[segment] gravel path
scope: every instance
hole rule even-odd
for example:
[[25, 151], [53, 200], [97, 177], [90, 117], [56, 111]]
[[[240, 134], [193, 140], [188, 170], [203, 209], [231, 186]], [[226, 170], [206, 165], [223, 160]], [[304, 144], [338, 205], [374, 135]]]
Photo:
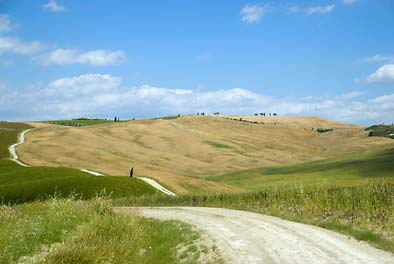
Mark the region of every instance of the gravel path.
[[230, 263], [320, 263], [366, 263], [370, 264], [377, 263], [394, 263], [394, 255], [374, 248], [364, 242], [360, 242], [350, 237], [317, 227], [293, 222], [269, 216], [243, 211], [215, 208], [184, 207], [134, 208], [121, 207], [113, 210], [125, 213], [136, 210], [142, 216], [164, 220], [180, 220], [196, 226], [214, 240], [223, 257]]
[[79, 170], [90, 174], [91, 174], [95, 176], [104, 176], [104, 174], [90, 170], [86, 169], [81, 169]]
[[167, 195], [174, 196], [176, 196], [176, 194], [167, 189], [154, 180], [149, 178], [143, 177], [139, 177], [137, 178], [147, 183], [153, 187]]
[[22, 132], [21, 132], [18, 138], [18, 142], [12, 145], [8, 148], [10, 153], [12, 157], [11, 160], [12, 160], [22, 166], [26, 167], [30, 167], [30, 166], [20, 161], [16, 151], [16, 147], [19, 145], [24, 143], [24, 135], [32, 129], [28, 129]]

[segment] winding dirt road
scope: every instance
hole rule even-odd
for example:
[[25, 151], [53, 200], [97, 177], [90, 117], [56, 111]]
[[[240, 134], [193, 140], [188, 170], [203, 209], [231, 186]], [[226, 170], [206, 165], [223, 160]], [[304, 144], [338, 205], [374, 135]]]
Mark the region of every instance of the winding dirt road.
[[374, 248], [363, 242], [359, 242], [352, 238], [318, 227], [292, 222], [269, 216], [249, 212], [234, 210], [215, 208], [184, 207], [138, 208], [118, 207], [113, 210], [121, 213], [136, 212], [142, 216], [164, 220], [180, 220], [191, 224], [203, 231], [214, 240], [223, 257], [230, 263], [309, 263], [313, 264], [320, 263], [366, 263], [371, 264], [394, 263], [394, 255]]
[[24, 143], [24, 135], [32, 129], [27, 129], [20, 133], [19, 137], [18, 138], [18, 142], [12, 145], [8, 148], [10, 153], [12, 157], [11, 160], [12, 160], [18, 164], [25, 167], [30, 167], [30, 166], [20, 161], [16, 151], [16, 147], [19, 145]]

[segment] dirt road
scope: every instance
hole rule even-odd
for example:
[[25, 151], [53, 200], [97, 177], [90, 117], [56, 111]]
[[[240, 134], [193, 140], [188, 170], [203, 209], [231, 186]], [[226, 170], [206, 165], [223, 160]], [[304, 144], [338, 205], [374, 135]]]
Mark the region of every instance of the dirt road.
[[154, 180], [149, 178], [143, 177], [139, 177], [137, 178], [147, 183], [153, 187], [167, 195], [174, 196], [176, 196], [176, 194], [164, 187]]
[[321, 228], [288, 221], [273, 217], [242, 211], [213, 208], [185, 207], [139, 208], [123, 208], [115, 208], [116, 211], [125, 213], [136, 210], [142, 216], [166, 220], [180, 220], [196, 226], [214, 240], [223, 257], [230, 263], [350, 263], [394, 263], [394, 255], [374, 248], [363, 242], [359, 242], [349, 237]]
[[28, 129], [22, 132], [21, 132], [18, 138], [18, 142], [12, 145], [8, 148], [10, 153], [12, 157], [11, 160], [12, 160], [18, 164], [25, 167], [29, 167], [30, 166], [20, 161], [16, 151], [16, 147], [19, 145], [24, 143], [24, 137], [25, 133], [26, 133], [33, 129]]

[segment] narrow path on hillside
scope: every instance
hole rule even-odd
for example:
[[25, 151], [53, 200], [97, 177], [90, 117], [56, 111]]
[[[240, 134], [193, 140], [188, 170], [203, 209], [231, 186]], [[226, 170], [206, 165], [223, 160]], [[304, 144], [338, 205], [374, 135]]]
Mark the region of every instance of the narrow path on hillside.
[[[10, 153], [12, 157], [11, 160], [12, 160], [18, 164], [25, 167], [30, 167], [30, 166], [20, 161], [16, 151], [16, 147], [24, 143], [25, 139], [25, 134], [31, 130], [33, 129], [28, 129], [22, 132], [21, 132], [19, 136], [18, 137], [18, 142], [12, 145], [8, 148]], [[167, 195], [174, 196], [176, 196], [176, 194], [172, 192], [158, 183], [158, 182], [152, 179], [145, 177], [136, 177], [139, 179], [145, 182], [161, 192]], [[104, 176], [104, 174], [87, 169], [79, 169], [82, 171], [91, 174], [95, 176]]]
[[30, 167], [30, 166], [20, 161], [16, 151], [16, 147], [19, 145], [24, 143], [25, 137], [24, 137], [26, 133], [32, 130], [33, 129], [27, 129], [20, 133], [20, 134], [18, 137], [18, 142], [12, 145], [8, 148], [10, 153], [12, 157], [11, 160], [12, 160], [18, 164], [25, 167]]
[[104, 174], [97, 172], [87, 169], [80, 169], [81, 171], [91, 174], [95, 176], [104, 176]]
[[359, 242], [352, 238], [321, 228], [293, 222], [269, 216], [243, 211], [215, 208], [187, 207], [136, 208], [124, 207], [113, 208], [120, 213], [135, 212], [143, 216], [163, 220], [180, 220], [194, 225], [212, 238], [223, 256], [227, 259], [228, 263], [318, 263], [364, 263], [373, 264], [394, 263], [394, 255], [374, 248], [363, 242]]
[[152, 179], [144, 177], [139, 177], [137, 178], [147, 183], [153, 187], [167, 195], [172, 196], [176, 196], [176, 194], [159, 184], [158, 182]]

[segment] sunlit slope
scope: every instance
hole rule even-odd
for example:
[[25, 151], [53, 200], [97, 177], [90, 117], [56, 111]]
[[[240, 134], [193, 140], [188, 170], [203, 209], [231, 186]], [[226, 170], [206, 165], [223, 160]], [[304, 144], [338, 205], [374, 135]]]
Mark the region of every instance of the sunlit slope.
[[0, 202], [21, 202], [30, 201], [43, 198], [57, 194], [59, 196], [67, 196], [71, 194], [85, 198], [91, 198], [104, 191], [107, 195], [111, 194], [112, 197], [131, 196], [153, 195], [159, 193], [153, 188], [144, 182], [137, 179], [130, 179], [123, 177], [113, 177], [109, 176], [103, 177], [97, 177], [72, 168], [52, 167], [23, 167], [8, 159], [10, 155], [7, 148], [17, 141], [18, 135], [21, 131], [31, 128], [29, 125], [21, 123], [0, 123]]
[[394, 149], [382, 150], [348, 155], [319, 161], [307, 162], [302, 164], [252, 169], [212, 176], [206, 177], [210, 180], [220, 182], [241, 188], [247, 190], [265, 190], [274, 188], [278, 188], [313, 185], [314, 186], [337, 186], [344, 185], [348, 186], [377, 183], [394, 183]]
[[[39, 128], [26, 135], [26, 142], [20, 149], [22, 159], [33, 165], [60, 165], [80, 168], [84, 167], [113, 175], [128, 175], [132, 165], [137, 176], [149, 176], [180, 192], [229, 191], [234, 191], [238, 188], [205, 180], [206, 175], [235, 171], [246, 169], [317, 160], [349, 153], [385, 148], [394, 145], [394, 141], [384, 138], [369, 138], [363, 128], [318, 118], [275, 118], [281, 121], [281, 125], [263, 124], [256, 124], [231, 120], [220, 117], [196, 116], [187, 116], [169, 120], [145, 120], [106, 124], [79, 128], [39, 124]], [[327, 127], [334, 128], [332, 132], [322, 133], [315, 132], [316, 127]]]

